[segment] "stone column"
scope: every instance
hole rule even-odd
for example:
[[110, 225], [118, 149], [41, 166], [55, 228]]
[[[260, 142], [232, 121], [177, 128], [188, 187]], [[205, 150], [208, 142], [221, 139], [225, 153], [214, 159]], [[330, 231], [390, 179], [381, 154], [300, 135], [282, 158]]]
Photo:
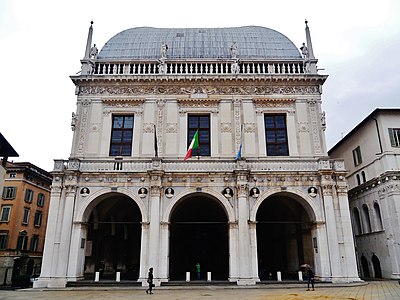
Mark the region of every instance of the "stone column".
[[249, 226], [250, 244], [250, 249], [251, 267], [251, 271], [250, 276], [256, 281], [260, 281], [259, 277], [258, 276], [258, 260], [257, 243], [256, 226], [256, 222], [253, 222], [249, 221], [248, 226]]
[[160, 267], [159, 274], [160, 282], [168, 282], [169, 274], [169, 231], [170, 229], [169, 224], [171, 223], [165, 222], [161, 222], [160, 243], [160, 252], [159, 263], [160, 261], [159, 269]]
[[154, 271], [154, 283], [159, 286], [160, 270], [159, 260], [160, 242], [160, 212], [161, 190], [162, 190], [161, 186], [162, 172], [158, 171], [151, 171], [151, 184], [150, 191], [149, 214], [149, 218], [150, 222], [149, 229], [149, 235], [148, 258], [148, 268], [153, 267]]
[[251, 275], [251, 268], [252, 266], [250, 254], [250, 238], [248, 222], [249, 218], [248, 188], [247, 185], [247, 175], [240, 171], [237, 177], [237, 186], [238, 220], [238, 242], [239, 248], [238, 254], [240, 258], [239, 263], [239, 278], [237, 282], [238, 285], [246, 285], [255, 284], [255, 279]]
[[146, 279], [147, 281], [148, 263], [149, 259], [148, 255], [149, 237], [149, 227], [150, 223], [148, 222], [142, 222], [141, 225], [142, 225], [141, 240], [140, 264], [139, 277], [138, 281], [142, 283], [143, 286], [147, 286]]
[[342, 230], [344, 252], [343, 267], [343, 276], [348, 277], [343, 279], [348, 282], [360, 281], [358, 274], [357, 266], [356, 262], [355, 249], [353, 237], [352, 226], [350, 216], [350, 212], [349, 203], [347, 195], [348, 190], [346, 181], [344, 176], [338, 176], [339, 180], [337, 182], [336, 189], [339, 207], [340, 219], [339, 225], [341, 226]]
[[232, 222], [228, 224], [229, 226], [229, 281], [231, 282], [235, 282], [238, 280], [239, 276], [239, 271], [238, 264], [239, 266], [238, 251], [238, 223], [236, 222]]
[[397, 184], [393, 184], [393, 182], [389, 182], [384, 185], [378, 192], [380, 200], [383, 205], [381, 205], [381, 213], [382, 215], [385, 233], [387, 240], [387, 245], [390, 258], [391, 268], [391, 279], [400, 279], [400, 235], [399, 231], [400, 225], [400, 205], [399, 201], [400, 197], [400, 186]]
[[50, 201], [47, 224], [45, 241], [42, 262], [41, 273], [39, 278], [33, 284], [33, 288], [44, 288], [48, 286], [50, 280], [54, 277], [56, 264], [53, 264], [53, 257], [57, 252], [59, 248], [59, 244], [56, 244], [56, 238], [58, 219], [58, 212], [60, 208], [61, 199], [62, 193], [62, 188], [61, 184], [62, 178], [58, 176], [55, 176], [52, 183]]
[[331, 266], [328, 247], [328, 240], [325, 222], [317, 222], [312, 230], [312, 237], [316, 239], [316, 246], [318, 247], [313, 249], [314, 253], [314, 258], [315, 274], [319, 276], [322, 281], [331, 281]]
[[78, 278], [82, 279], [84, 276], [85, 251], [86, 245], [87, 231], [88, 225], [85, 223], [78, 222], [74, 222], [72, 230], [71, 245], [69, 256], [70, 260], [69, 261], [67, 273], [67, 277], [69, 281], [77, 281]]
[[332, 282], [336, 282], [341, 276], [340, 254], [338, 242], [338, 237], [336, 225], [336, 220], [334, 204], [332, 194], [332, 189], [333, 185], [330, 179], [328, 179], [332, 177], [329, 175], [322, 175], [321, 185], [322, 187], [322, 193], [326, 223], [327, 241], [328, 252], [330, 261]]

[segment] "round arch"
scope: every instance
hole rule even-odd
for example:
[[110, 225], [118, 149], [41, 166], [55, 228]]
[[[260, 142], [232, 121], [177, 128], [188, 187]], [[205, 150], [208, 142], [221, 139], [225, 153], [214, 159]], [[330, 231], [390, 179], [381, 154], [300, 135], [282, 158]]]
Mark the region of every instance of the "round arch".
[[130, 190], [125, 188], [118, 188], [118, 192], [110, 192], [110, 188], [99, 190], [88, 196], [85, 199], [80, 206], [75, 217], [74, 222], [86, 222], [88, 219], [94, 207], [95, 207], [103, 200], [108, 197], [115, 195], [121, 194], [127, 196], [133, 200], [137, 204], [141, 214], [142, 218], [142, 222], [147, 222], [148, 217], [145, 206], [142, 200]]
[[290, 197], [296, 201], [304, 208], [308, 215], [311, 220], [316, 222], [323, 221], [323, 218], [320, 212], [312, 198], [302, 191], [297, 189], [288, 189], [287, 191], [283, 191], [279, 188], [275, 188], [273, 189], [269, 189], [258, 197], [250, 211], [249, 220], [255, 222], [257, 213], [260, 206], [268, 197], [278, 195], [286, 195]]
[[162, 217], [162, 222], [170, 222], [171, 214], [174, 208], [183, 199], [189, 195], [194, 194], [198, 194], [200, 193], [205, 194], [217, 199], [224, 209], [228, 219], [228, 222], [234, 222], [235, 218], [233, 209], [231, 205], [227, 199], [220, 193], [213, 190], [209, 188], [202, 188], [201, 192], [196, 191], [196, 188], [191, 188], [177, 194], [173, 197], [171, 202], [165, 210]]

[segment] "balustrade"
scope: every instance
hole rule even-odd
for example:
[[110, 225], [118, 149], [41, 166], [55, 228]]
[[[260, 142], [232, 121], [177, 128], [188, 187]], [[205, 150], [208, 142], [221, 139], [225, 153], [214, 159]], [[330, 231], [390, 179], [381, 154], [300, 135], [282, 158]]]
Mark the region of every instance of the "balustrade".
[[[166, 70], [166, 75], [233, 75], [230, 62], [206, 62], [202, 63], [196, 62], [188, 62], [184, 63], [174, 62], [168, 62]], [[165, 74], [160, 74], [158, 68], [159, 63], [151, 62], [146, 63], [140, 62], [134, 62], [130, 63], [122, 62], [118, 63], [96, 62], [95, 64], [94, 75], [165, 75]], [[302, 60], [295, 62], [243, 62], [239, 64], [239, 75], [256, 75], [279, 74], [301, 74], [305, 73]]]

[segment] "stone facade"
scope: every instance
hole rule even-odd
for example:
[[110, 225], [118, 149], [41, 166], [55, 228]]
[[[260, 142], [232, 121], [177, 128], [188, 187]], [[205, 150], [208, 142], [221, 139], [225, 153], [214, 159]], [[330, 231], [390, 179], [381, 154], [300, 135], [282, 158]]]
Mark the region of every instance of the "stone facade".
[[348, 172], [349, 192], [349, 199], [359, 272], [361, 277], [387, 278], [400, 279], [400, 266], [399, 257], [400, 253], [399, 240], [400, 220], [398, 204], [400, 197], [400, 145], [399, 141], [400, 135], [400, 109], [382, 109], [378, 108], [369, 115], [336, 145], [328, 152], [333, 159], [344, 159], [346, 168]]
[[[286, 279], [296, 276], [301, 264], [309, 263], [322, 281], [345, 282], [358, 281], [347, 197], [347, 183], [343, 161], [327, 157], [324, 133], [326, 115], [321, 109], [322, 86], [327, 76], [317, 74], [316, 61], [313, 55], [309, 30], [306, 25], [306, 35], [310, 51], [303, 56], [286, 37], [268, 29], [253, 28], [254, 32], [265, 32], [286, 43], [282, 53], [296, 53], [296, 57], [265, 58], [240, 55], [251, 52], [244, 43], [237, 42], [237, 52], [229, 56], [230, 44], [226, 44], [227, 58], [209, 57], [202, 58], [178, 57], [176, 53], [200, 53], [205, 49], [177, 49], [177, 44], [166, 36], [159, 40], [157, 49], [167, 41], [171, 47], [164, 48], [158, 63], [152, 59], [117, 58], [111, 55], [124, 52], [113, 48], [119, 35], [110, 40], [94, 59], [89, 56], [92, 37], [91, 26], [81, 75], [71, 77], [76, 86], [77, 106], [71, 125], [74, 132], [71, 155], [68, 160], [55, 160], [49, 223], [42, 274], [33, 287], [64, 287], [69, 282], [93, 277], [96, 270], [105, 278], [120, 271], [122, 276], [146, 284], [147, 269], [153, 266], [155, 284], [185, 278], [185, 272], [192, 272], [196, 262], [201, 262], [203, 274], [210, 271], [213, 279], [233, 281], [240, 285], [250, 285], [262, 280], [274, 279], [278, 271]], [[130, 144], [124, 155], [111, 155], [116, 129], [125, 126], [116, 124], [116, 117], [132, 125]], [[184, 160], [193, 132], [190, 136], [191, 117], [200, 122], [200, 150], [208, 153]], [[267, 151], [283, 151], [276, 141], [272, 145], [265, 130], [268, 120], [274, 120], [273, 134], [282, 133], [284, 151], [279, 156]], [[187, 34], [202, 34], [208, 29], [176, 29], [175, 39]], [[241, 155], [235, 159], [241, 145]]]

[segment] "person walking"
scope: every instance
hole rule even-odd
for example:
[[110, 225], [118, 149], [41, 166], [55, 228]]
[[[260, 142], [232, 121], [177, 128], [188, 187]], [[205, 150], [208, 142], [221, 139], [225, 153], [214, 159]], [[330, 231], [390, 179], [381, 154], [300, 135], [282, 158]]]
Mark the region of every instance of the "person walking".
[[196, 267], [196, 269], [197, 279], [200, 280], [201, 271], [199, 262], [197, 262]]
[[148, 283], [148, 289], [146, 290], [146, 294], [153, 294], [152, 289], [154, 287], [153, 280], [153, 269], [152, 267], [149, 269], [147, 281]]
[[313, 292], [314, 290], [314, 274], [311, 268], [309, 268], [311, 267], [307, 268], [307, 280], [308, 278], [307, 285], [307, 291], [310, 291], [310, 284], [311, 282], [312, 290]]

